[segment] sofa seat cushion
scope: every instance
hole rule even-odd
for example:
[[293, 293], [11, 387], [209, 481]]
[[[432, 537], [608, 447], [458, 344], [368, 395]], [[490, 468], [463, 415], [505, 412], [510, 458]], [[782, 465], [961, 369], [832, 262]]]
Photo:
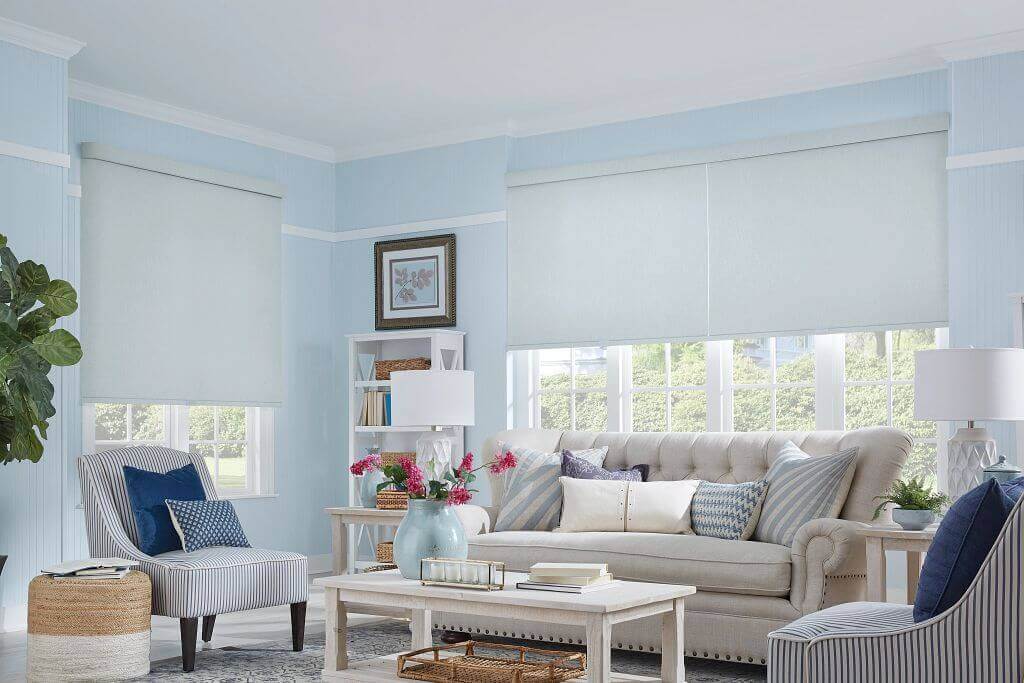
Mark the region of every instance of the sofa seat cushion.
[[527, 571], [535, 562], [606, 562], [611, 572], [621, 579], [694, 585], [704, 591], [771, 596], [789, 595], [791, 576], [791, 549], [784, 546], [748, 541], [737, 541], [688, 535], [624, 532], [588, 532], [570, 533], [523, 531], [507, 531], [474, 536], [469, 541], [469, 558], [505, 562], [507, 571]]

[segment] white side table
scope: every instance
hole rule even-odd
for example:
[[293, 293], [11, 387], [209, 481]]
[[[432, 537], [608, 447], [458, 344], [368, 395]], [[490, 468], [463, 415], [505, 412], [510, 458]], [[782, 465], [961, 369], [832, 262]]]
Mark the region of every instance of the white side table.
[[921, 531], [908, 531], [892, 526], [877, 526], [860, 530], [860, 534], [866, 537], [867, 573], [867, 600], [874, 602], [886, 602], [886, 551], [905, 551], [907, 555], [907, 604], [913, 604], [917, 590], [923, 553], [927, 553], [934, 537], [935, 528], [931, 527]]
[[355, 507], [329, 507], [324, 510], [331, 517], [332, 531], [332, 571], [336, 576], [356, 569], [356, 546], [358, 542], [358, 535], [353, 539], [349, 532], [349, 525], [396, 527], [400, 524], [407, 511], [403, 509], [399, 510], [387, 510], [375, 508]]

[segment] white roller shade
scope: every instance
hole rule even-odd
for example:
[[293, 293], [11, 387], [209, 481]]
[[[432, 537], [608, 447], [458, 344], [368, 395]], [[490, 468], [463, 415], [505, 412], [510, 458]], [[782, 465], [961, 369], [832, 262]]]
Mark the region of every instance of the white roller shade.
[[947, 237], [945, 160], [946, 133], [932, 133], [709, 164], [710, 301], [710, 337], [733, 337], [756, 333], [817, 332], [914, 326], [939, 327], [947, 321]]
[[945, 325], [947, 318], [946, 116], [937, 116], [815, 132], [706, 149], [509, 174], [509, 347], [518, 348], [734, 337], [756, 334], [804, 333], [862, 329]]
[[130, 402], [276, 405], [282, 401], [281, 334], [281, 188], [276, 184], [93, 144], [82, 145], [81, 249], [82, 395], [84, 402]]
[[514, 187], [509, 189], [509, 347], [561, 346], [678, 337], [703, 337], [707, 328], [707, 240], [705, 216], [706, 194], [705, 169], [697, 166], [655, 170]]

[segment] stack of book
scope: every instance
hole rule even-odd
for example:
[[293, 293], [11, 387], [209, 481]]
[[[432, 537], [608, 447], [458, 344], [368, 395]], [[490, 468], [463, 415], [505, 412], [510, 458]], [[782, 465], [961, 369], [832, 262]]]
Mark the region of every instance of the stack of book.
[[86, 560], [79, 560], [69, 561], [43, 569], [42, 573], [58, 579], [120, 579], [127, 575], [132, 568], [138, 566], [138, 562], [119, 558], [94, 558]]
[[369, 390], [364, 392], [361, 416], [359, 424], [363, 426], [387, 426], [391, 424], [391, 395], [389, 391]]
[[517, 583], [517, 588], [521, 589], [583, 594], [607, 588], [619, 583], [608, 570], [607, 564], [582, 563], [536, 563], [531, 568], [527, 581]]

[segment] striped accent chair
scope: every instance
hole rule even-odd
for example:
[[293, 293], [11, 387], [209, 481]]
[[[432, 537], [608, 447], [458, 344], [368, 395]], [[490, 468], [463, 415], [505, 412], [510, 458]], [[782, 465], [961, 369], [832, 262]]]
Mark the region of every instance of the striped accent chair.
[[139, 550], [137, 529], [127, 494], [123, 465], [163, 473], [192, 463], [199, 472], [207, 498], [216, 500], [217, 494], [206, 464], [201, 456], [155, 446], [135, 446], [79, 457], [77, 463], [86, 521], [89, 550], [92, 557], [118, 557], [139, 561], [140, 570], [148, 574], [152, 582], [153, 614], [180, 619], [183, 668], [186, 672], [194, 670], [199, 617], [203, 618], [202, 638], [205, 643], [211, 640], [216, 614], [288, 604], [291, 608], [293, 650], [302, 651], [308, 584], [307, 557], [296, 553], [252, 548], [214, 547], [187, 552], [181, 549], [150, 557]]
[[1017, 504], [968, 591], [955, 605], [930, 620], [914, 623], [912, 605], [858, 602], [839, 605], [803, 617], [768, 635], [768, 683], [1020, 683], [1024, 678], [1024, 647], [1022, 583], [1024, 576], [1024, 496]]

